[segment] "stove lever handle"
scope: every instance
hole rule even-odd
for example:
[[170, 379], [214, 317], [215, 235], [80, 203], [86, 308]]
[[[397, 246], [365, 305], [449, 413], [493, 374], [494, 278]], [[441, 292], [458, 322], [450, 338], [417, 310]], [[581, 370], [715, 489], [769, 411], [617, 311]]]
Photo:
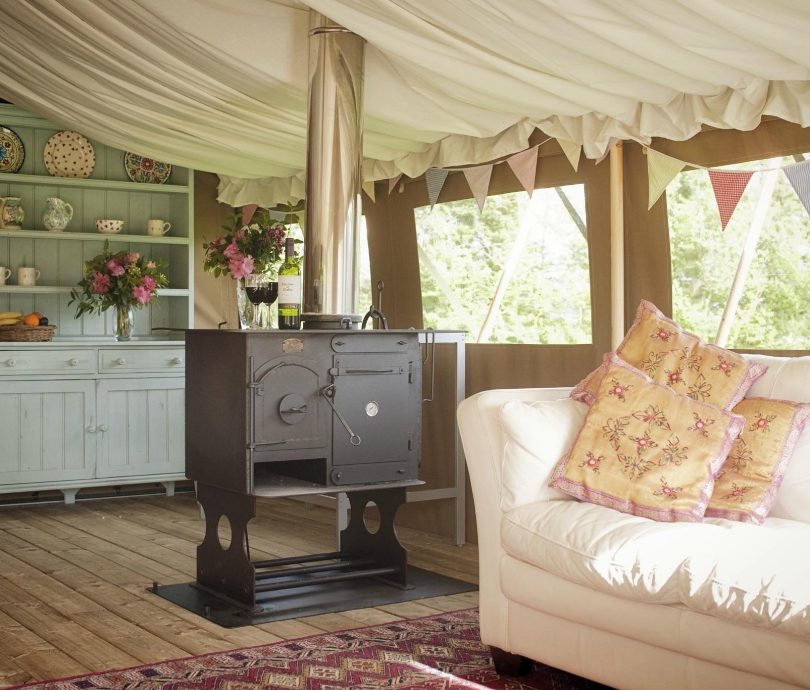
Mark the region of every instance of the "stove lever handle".
[[334, 384], [331, 384], [321, 389], [320, 393], [331, 408], [333, 412], [349, 434], [349, 440], [352, 446], [358, 446], [362, 443], [362, 439], [356, 434], [352, 430], [345, 419], [337, 409], [331, 399], [335, 396], [336, 388]]

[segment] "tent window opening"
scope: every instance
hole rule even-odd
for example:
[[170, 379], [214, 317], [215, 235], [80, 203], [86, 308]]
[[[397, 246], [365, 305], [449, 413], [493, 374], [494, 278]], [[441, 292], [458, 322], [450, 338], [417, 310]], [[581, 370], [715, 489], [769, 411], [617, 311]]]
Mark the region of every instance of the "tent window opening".
[[673, 319], [709, 342], [742, 349], [795, 350], [810, 349], [810, 321], [806, 317], [810, 287], [810, 217], [783, 170], [784, 166], [802, 161], [805, 156], [799, 155], [726, 166], [727, 170], [755, 170], [726, 227], [722, 232], [713, 186], [705, 169], [679, 173], [666, 189], [671, 251]]
[[424, 326], [440, 329], [460, 329], [469, 332], [469, 342], [485, 343], [579, 344], [592, 342], [590, 281], [584, 184], [535, 190], [531, 198], [524, 192], [488, 196], [482, 214], [473, 199], [438, 204], [414, 209], [419, 256]]

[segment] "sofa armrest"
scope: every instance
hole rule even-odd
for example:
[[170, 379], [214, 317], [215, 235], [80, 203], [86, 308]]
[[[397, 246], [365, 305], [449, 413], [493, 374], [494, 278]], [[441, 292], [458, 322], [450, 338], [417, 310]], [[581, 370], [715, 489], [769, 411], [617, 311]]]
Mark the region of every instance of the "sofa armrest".
[[508, 650], [507, 628], [508, 602], [502, 593], [499, 577], [499, 569], [503, 551], [500, 540], [501, 512], [501, 469], [505, 440], [499, 419], [501, 406], [512, 399], [529, 402], [560, 399], [568, 396], [571, 388], [528, 388], [524, 389], [500, 389], [481, 392], [466, 399], [459, 405], [457, 412], [458, 425], [466, 459], [473, 494], [478, 534], [480, 608], [482, 641]]

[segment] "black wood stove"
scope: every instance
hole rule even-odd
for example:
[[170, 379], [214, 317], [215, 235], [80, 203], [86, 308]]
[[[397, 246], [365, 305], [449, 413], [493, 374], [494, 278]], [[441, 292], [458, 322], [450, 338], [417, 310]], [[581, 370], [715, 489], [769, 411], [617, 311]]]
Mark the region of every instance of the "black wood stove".
[[[406, 498], [406, 487], [421, 484], [417, 477], [420, 456], [422, 359], [417, 332], [410, 330], [366, 331], [352, 330], [256, 331], [187, 331], [186, 454], [187, 475], [197, 483], [197, 495], [205, 513], [206, 533], [197, 555], [197, 586], [254, 609], [276, 591], [364, 578], [381, 578], [406, 587], [407, 556], [394, 531], [394, 515]], [[335, 552], [266, 561], [250, 560], [247, 524], [255, 515], [257, 497], [279, 497], [346, 490], [352, 515]], [[380, 528], [371, 534], [363, 519], [367, 504], [375, 503], [380, 513]], [[230, 524], [232, 537], [227, 548], [220, 543], [217, 530], [224, 516]]]

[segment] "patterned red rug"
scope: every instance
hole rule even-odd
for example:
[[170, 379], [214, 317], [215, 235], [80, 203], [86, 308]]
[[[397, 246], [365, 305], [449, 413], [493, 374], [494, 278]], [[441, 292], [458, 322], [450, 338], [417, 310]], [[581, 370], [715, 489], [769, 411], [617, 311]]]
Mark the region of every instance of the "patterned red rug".
[[393, 690], [494, 688], [501, 690], [602, 690], [603, 686], [549, 667], [537, 665], [529, 675], [516, 678], [502, 677], [494, 670], [489, 649], [480, 642], [477, 608], [418, 619], [320, 635], [231, 651], [181, 659], [126, 669], [17, 686], [32, 690], [326, 690], [389, 688]]

